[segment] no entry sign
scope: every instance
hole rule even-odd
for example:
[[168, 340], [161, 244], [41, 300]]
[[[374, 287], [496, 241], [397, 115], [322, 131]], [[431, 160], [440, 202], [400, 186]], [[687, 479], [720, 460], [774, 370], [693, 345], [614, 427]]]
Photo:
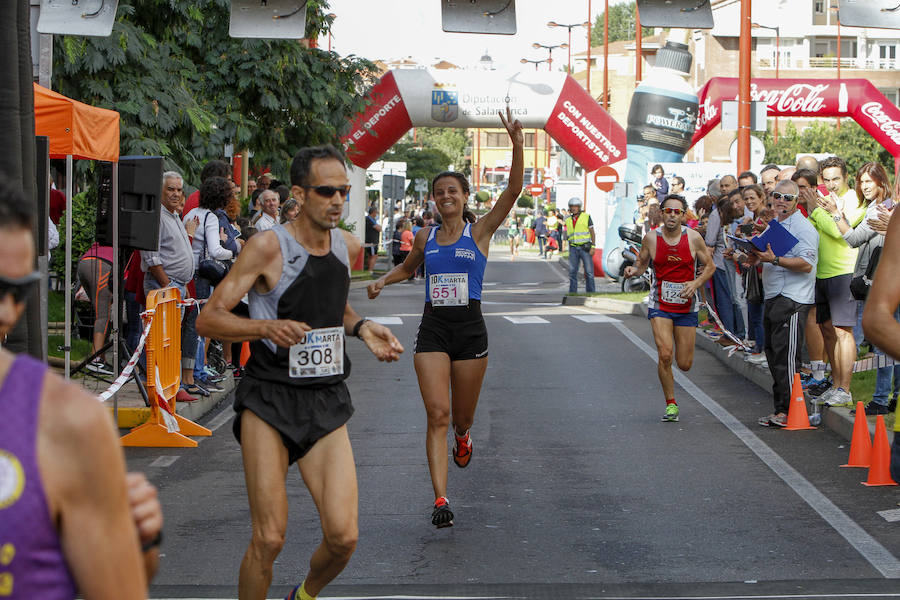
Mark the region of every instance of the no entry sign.
[[526, 188], [530, 195], [534, 196], [538, 196], [542, 194], [544, 190], [544, 186], [541, 184], [529, 184]]
[[617, 170], [609, 166], [601, 166], [595, 173], [594, 178], [595, 184], [601, 191], [608, 192], [612, 191], [615, 183], [619, 181]]

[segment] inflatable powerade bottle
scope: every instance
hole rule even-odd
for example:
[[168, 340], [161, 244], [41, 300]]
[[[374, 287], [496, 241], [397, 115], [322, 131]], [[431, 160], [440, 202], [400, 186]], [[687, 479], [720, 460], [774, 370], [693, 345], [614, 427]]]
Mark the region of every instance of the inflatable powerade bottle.
[[609, 259], [622, 244], [617, 231], [620, 225], [632, 223], [637, 206], [636, 195], [642, 195], [643, 186], [649, 184], [648, 165], [667, 162], [681, 162], [690, 145], [694, 133], [698, 107], [697, 95], [687, 80], [692, 62], [692, 57], [686, 44], [668, 40], [664, 47], [658, 50], [654, 67], [649, 70], [633, 95], [627, 121], [627, 159], [625, 181], [636, 183], [637, 193], [625, 198], [618, 198], [618, 206], [608, 229], [604, 246], [604, 258]]

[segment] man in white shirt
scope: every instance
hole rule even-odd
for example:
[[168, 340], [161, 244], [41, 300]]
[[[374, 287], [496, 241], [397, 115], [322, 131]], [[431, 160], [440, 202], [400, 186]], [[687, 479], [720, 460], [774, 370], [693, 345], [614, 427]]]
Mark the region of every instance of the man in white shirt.
[[262, 207], [262, 211], [258, 213], [252, 224], [257, 230], [261, 232], [272, 228], [277, 222], [280, 201], [280, 197], [276, 191], [267, 189], [260, 194], [258, 199]]
[[776, 256], [769, 245], [765, 252], [756, 251], [749, 261], [750, 266], [763, 263], [763, 286], [765, 298], [763, 323], [765, 338], [765, 353], [773, 380], [774, 413], [759, 419], [758, 423], [763, 426], [786, 427], [793, 380], [800, 367], [806, 317], [815, 300], [816, 270], [818, 259], [819, 236], [816, 230], [798, 209], [799, 189], [794, 181], [781, 181], [776, 184], [772, 194], [777, 221], [798, 240], [797, 244], [782, 256]]

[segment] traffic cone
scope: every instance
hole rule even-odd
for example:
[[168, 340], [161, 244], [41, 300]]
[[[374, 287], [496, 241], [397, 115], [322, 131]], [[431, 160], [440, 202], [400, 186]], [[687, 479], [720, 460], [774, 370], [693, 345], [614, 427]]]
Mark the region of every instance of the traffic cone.
[[248, 341], [244, 341], [241, 348], [240, 359], [240, 365], [242, 368], [245, 367], [250, 357], [250, 347]]
[[871, 456], [871, 465], [869, 469], [868, 479], [862, 484], [868, 486], [878, 486], [899, 485], [891, 478], [890, 471], [890, 447], [884, 422], [883, 415], [878, 415], [876, 419], [876, 427]]
[[791, 393], [791, 397], [788, 414], [787, 426], [785, 429], [790, 431], [797, 430], [817, 429], [810, 425], [805, 399], [803, 395], [801, 381], [799, 373], [795, 373]]
[[865, 411], [864, 405], [862, 401], [858, 401], [855, 416], [853, 433], [848, 463], [840, 466], [843, 467], [857, 467], [868, 468], [870, 465], [872, 448]]

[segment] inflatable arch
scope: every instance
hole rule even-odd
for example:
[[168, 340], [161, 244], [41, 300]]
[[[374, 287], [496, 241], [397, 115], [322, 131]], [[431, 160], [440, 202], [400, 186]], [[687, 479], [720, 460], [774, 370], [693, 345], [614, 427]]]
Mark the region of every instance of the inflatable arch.
[[358, 167], [367, 168], [381, 156], [412, 127], [492, 128], [502, 127], [497, 114], [508, 106], [526, 129], [542, 128], [588, 172], [613, 163], [621, 174], [624, 170], [626, 137], [624, 129], [570, 76], [562, 72], [402, 69], [387, 72], [367, 95], [372, 104], [354, 119], [343, 141], [348, 158]]
[[[895, 165], [900, 163], [900, 110], [875, 88], [872, 83], [864, 79], [766, 79], [751, 79], [751, 101], [763, 101], [768, 104], [768, 117], [848, 117], [853, 119], [882, 145], [895, 159]], [[737, 99], [739, 79], [715, 77], [709, 80], [698, 93], [699, 109], [692, 145], [709, 133], [721, 121], [721, 101]]]

